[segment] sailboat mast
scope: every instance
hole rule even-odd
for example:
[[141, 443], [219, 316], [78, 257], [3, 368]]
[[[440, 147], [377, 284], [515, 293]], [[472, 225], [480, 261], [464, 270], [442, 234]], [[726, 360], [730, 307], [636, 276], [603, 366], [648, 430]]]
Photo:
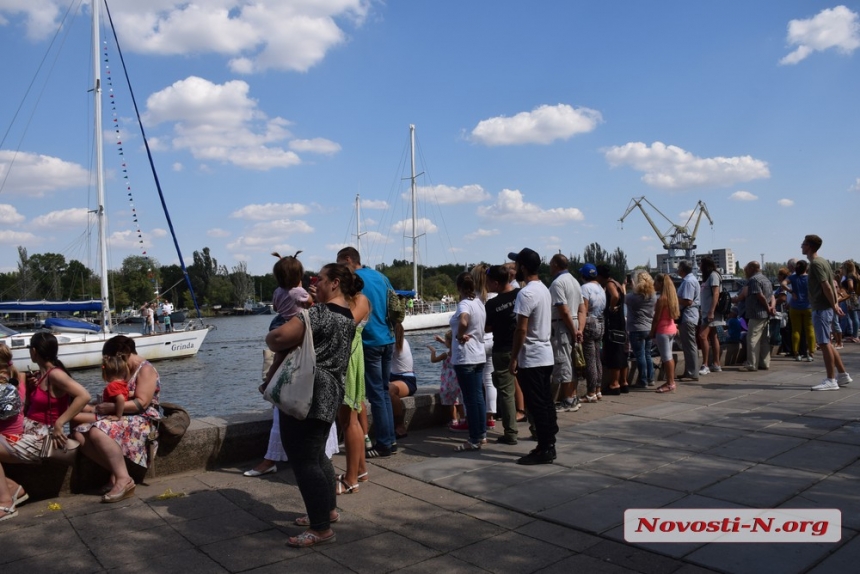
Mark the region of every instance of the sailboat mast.
[[415, 153], [414, 136], [415, 128], [414, 124], [410, 124], [410, 143], [411, 165], [411, 190], [412, 212], [412, 244], [413, 290], [417, 297], [418, 291], [418, 275], [417, 252], [417, 242], [418, 238], [417, 229], [417, 210], [416, 212], [417, 200], [416, 175], [415, 168]]
[[96, 211], [98, 227], [99, 249], [99, 258], [101, 269], [100, 289], [101, 293], [102, 309], [101, 327], [105, 332], [109, 332], [111, 327], [111, 318], [109, 298], [105, 201], [103, 151], [103, 145], [101, 85], [100, 31], [99, 14], [100, 2], [93, 1], [91, 5], [92, 9], [92, 37], [94, 86], [92, 90], [94, 106], [95, 146], [95, 161], [97, 196], [98, 207]]
[[359, 253], [361, 253], [361, 243], [360, 243], [362, 234], [361, 231], [361, 223], [360, 200], [360, 195], [356, 194], [355, 204], [356, 208], [356, 248]]

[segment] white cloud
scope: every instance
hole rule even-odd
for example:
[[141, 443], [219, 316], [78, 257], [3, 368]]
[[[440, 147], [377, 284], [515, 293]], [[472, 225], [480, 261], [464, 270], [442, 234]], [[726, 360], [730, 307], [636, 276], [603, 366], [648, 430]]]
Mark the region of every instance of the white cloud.
[[558, 140], [566, 140], [577, 134], [591, 132], [603, 121], [600, 112], [587, 108], [575, 108], [566, 104], [559, 104], [554, 106], [542, 105], [529, 112], [521, 112], [512, 117], [500, 116], [480, 121], [471, 133], [471, 140], [487, 146], [530, 144], [549, 144]]
[[41, 197], [48, 193], [60, 190], [86, 186], [90, 181], [89, 171], [77, 164], [54, 157], [24, 152], [17, 152], [5, 150], [0, 150], [0, 180], [3, 184], [2, 192], [14, 195], [23, 195]]
[[489, 230], [480, 228], [473, 232], [465, 235], [464, 238], [467, 240], [472, 240], [478, 238], [488, 237], [495, 236], [500, 234], [500, 229], [491, 229]]
[[614, 167], [628, 165], [634, 169], [645, 173], [641, 180], [650, 186], [663, 189], [685, 189], [693, 187], [716, 186], [725, 186], [756, 179], [768, 178], [770, 174], [766, 162], [747, 156], [702, 158], [695, 156], [679, 147], [656, 142], [649, 146], [641, 142], [631, 142], [621, 146], [614, 146], [605, 150], [605, 156], [609, 164]]
[[784, 198], [777, 201], [778, 204], [783, 207], [790, 207], [794, 205], [794, 200]]
[[23, 222], [26, 218], [18, 212], [14, 206], [6, 204], [0, 204], [0, 224], [9, 225]]
[[314, 228], [304, 221], [300, 220], [281, 219], [276, 221], [270, 221], [255, 224], [245, 233], [232, 242], [227, 244], [227, 248], [232, 252], [237, 250], [250, 251], [269, 251], [282, 244], [285, 238], [295, 234], [306, 234], [314, 232]]
[[854, 184], [850, 187], [849, 187], [848, 191], [860, 191], [860, 178], [857, 178], [857, 179]]
[[[491, 195], [483, 189], [483, 187], [477, 184], [473, 184], [459, 187], [454, 187], [442, 184], [433, 186], [418, 186], [416, 190], [419, 199], [429, 199], [439, 205], [450, 205], [468, 203], [477, 203], [490, 199]], [[403, 198], [408, 198], [412, 195], [408, 192], [402, 194]]]
[[480, 206], [477, 212], [479, 216], [494, 220], [506, 221], [516, 223], [546, 225], [562, 225], [569, 222], [584, 220], [584, 214], [577, 208], [559, 208], [543, 209], [535, 204], [524, 202], [522, 193], [518, 190], [503, 189], [498, 195], [496, 202], [492, 206]]
[[833, 48], [844, 54], [849, 54], [860, 47], [860, 17], [845, 6], [841, 5], [831, 9], [824, 9], [812, 18], [803, 20], [791, 20], [788, 25], [788, 31], [786, 40], [789, 45], [797, 47], [794, 51], [781, 59], [779, 63], [785, 65], [796, 64], [803, 60], [814, 52], [827, 50]]
[[123, 249], [144, 248], [149, 248], [152, 246], [151, 242], [138, 236], [136, 231], [129, 230], [113, 232], [108, 238], [108, 243], [112, 249], [123, 248]]
[[33, 243], [39, 240], [36, 235], [29, 232], [23, 232], [8, 230], [0, 230], [0, 244], [19, 245], [25, 243]]
[[655, 238], [651, 236], [645, 235], [641, 236], [640, 236], [639, 240], [643, 242], [648, 242], [654, 240]]
[[182, 163], [178, 162], [174, 162], [172, 165], [172, 168], [174, 172], [180, 172], [184, 170], [184, 167]]
[[[323, 60], [330, 50], [346, 42], [349, 37], [341, 26], [345, 23], [361, 26], [370, 8], [370, 0], [285, 1], [281, 0], [208, 0], [204, 2], [189, 2], [185, 0], [151, 0], [144, 2], [129, 0], [116, 0], [113, 4], [113, 19], [126, 51], [170, 56], [177, 55], [198, 56], [213, 53], [226, 58], [233, 73], [251, 73], [273, 70], [304, 72]], [[32, 39], [44, 39], [55, 31], [67, 4], [66, 0], [23, 0], [0, 4], [0, 14], [25, 14], [28, 36]], [[0, 24], [5, 23], [0, 15]]]
[[36, 217], [32, 221], [32, 226], [39, 228], [55, 228], [59, 227], [76, 228], [84, 229], [89, 221], [90, 217], [89, 211], [85, 208], [73, 208], [69, 209], [55, 211]]
[[310, 210], [306, 205], [295, 203], [285, 203], [283, 204], [271, 203], [265, 204], [254, 204], [248, 205], [230, 214], [230, 218], [265, 221], [291, 217], [308, 214]]
[[227, 237], [231, 235], [229, 231], [219, 228], [215, 228], [207, 230], [207, 236], [217, 238], [222, 238]]
[[[430, 220], [426, 218], [418, 218], [416, 221], [416, 231], [419, 235], [423, 234], [434, 233], [438, 231], [438, 227]], [[394, 223], [390, 230], [394, 233], [412, 233], [412, 219], [406, 219]]]
[[324, 138], [315, 138], [313, 139], [300, 139], [289, 142], [289, 148], [294, 151], [299, 152], [304, 152], [328, 155], [332, 155], [338, 152], [342, 149], [340, 144]]
[[737, 201], [755, 201], [759, 197], [747, 191], [737, 191], [730, 195], [729, 199]]
[[144, 117], [147, 124], [156, 125], [170, 121], [174, 126], [171, 144], [174, 149], [187, 149], [197, 160], [214, 160], [248, 169], [266, 171], [270, 169], [290, 167], [301, 163], [299, 156], [276, 145], [290, 137], [287, 127], [291, 122], [279, 117], [270, 118], [258, 109], [258, 102], [249, 97], [249, 86], [246, 82], [237, 80], [216, 84], [199, 77], [191, 76], [149, 96]]
[[168, 231], [164, 229], [160, 228], [154, 228], [149, 232], [151, 236], [158, 238], [164, 237], [168, 235]]
[[387, 202], [383, 200], [377, 200], [361, 199], [360, 202], [361, 207], [367, 209], [376, 209], [383, 210], [389, 207]]

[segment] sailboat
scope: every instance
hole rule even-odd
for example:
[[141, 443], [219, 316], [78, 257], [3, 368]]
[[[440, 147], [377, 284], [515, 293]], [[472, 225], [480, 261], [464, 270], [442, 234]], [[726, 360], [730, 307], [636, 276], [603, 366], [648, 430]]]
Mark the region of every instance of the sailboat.
[[[445, 302], [425, 303], [421, 302], [414, 306], [411, 312], [407, 313], [403, 322], [403, 327], [405, 331], [443, 328], [448, 326], [450, 319], [454, 313], [456, 304], [452, 302]], [[412, 123], [409, 127], [410, 131], [410, 145], [411, 167], [410, 186], [411, 190], [412, 256], [412, 272], [413, 286], [412, 293], [406, 296], [418, 297], [418, 243], [417, 222], [417, 192], [415, 164], [415, 127]]]
[[[102, 347], [106, 341], [117, 334], [113, 332], [109, 297], [103, 154], [101, 61], [99, 50], [100, 46], [100, 11], [98, 2], [92, 2], [93, 93], [95, 145], [95, 170], [98, 206], [96, 210], [99, 242], [99, 260], [101, 267], [100, 300], [80, 302], [58, 302], [38, 301], [5, 303], [2, 309], [6, 312], [73, 312], [82, 310], [99, 312], [99, 332], [86, 332], [82, 329], [64, 330], [60, 327], [53, 331], [59, 343], [58, 357], [69, 370], [99, 366], [102, 361]], [[149, 360], [169, 359], [192, 356], [198, 352], [210, 329], [201, 322], [200, 326], [190, 325], [183, 330], [177, 330], [149, 335], [125, 334], [134, 338], [138, 354]], [[38, 369], [37, 365], [31, 361], [28, 346], [34, 332], [16, 332], [3, 328], [0, 332], [0, 340], [12, 349], [14, 361], [19, 370]], [[176, 243], [174, 229], [162, 198], [168, 225]], [[183, 271], [185, 266], [177, 246], [177, 251]], [[144, 142], [149, 154], [149, 146], [144, 135]], [[186, 279], [190, 290], [191, 286], [186, 272]]]

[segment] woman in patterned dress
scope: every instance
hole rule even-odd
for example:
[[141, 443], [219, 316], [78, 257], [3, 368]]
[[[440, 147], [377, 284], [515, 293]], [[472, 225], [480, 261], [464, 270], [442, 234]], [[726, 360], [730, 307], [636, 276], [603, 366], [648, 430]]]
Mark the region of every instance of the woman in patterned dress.
[[333, 466], [324, 449], [328, 434], [345, 394], [344, 382], [356, 326], [349, 303], [363, 287], [363, 282], [346, 265], [330, 264], [322, 268], [314, 295], [317, 302], [308, 312], [310, 325], [305, 325], [303, 316], [297, 316], [267, 335], [266, 342], [270, 349], [275, 352], [290, 349], [302, 342], [306, 328], [311, 327], [316, 358], [316, 365], [312, 403], [306, 419], [299, 420], [282, 412], [280, 418], [281, 436], [308, 514], [295, 520], [296, 525], [308, 527], [302, 534], [289, 538], [288, 545], [295, 547], [307, 547], [335, 541], [336, 536], [330, 525], [340, 519], [336, 507], [336, 480]]
[[115, 421], [108, 418], [114, 414], [115, 406], [113, 402], [103, 402], [85, 407], [83, 414], [74, 420], [78, 425], [73, 436], [81, 443], [81, 452], [111, 473], [110, 481], [104, 488], [103, 503], [117, 502], [134, 495], [135, 484], [126, 467], [125, 459], [146, 469], [148, 465], [147, 441], [160, 417], [158, 406], [160, 385], [158, 373], [148, 361], [136, 354], [134, 339], [119, 334], [106, 341], [103, 347], [103, 356], [124, 357], [131, 375], [128, 383], [130, 400], [126, 402], [119, 420]]

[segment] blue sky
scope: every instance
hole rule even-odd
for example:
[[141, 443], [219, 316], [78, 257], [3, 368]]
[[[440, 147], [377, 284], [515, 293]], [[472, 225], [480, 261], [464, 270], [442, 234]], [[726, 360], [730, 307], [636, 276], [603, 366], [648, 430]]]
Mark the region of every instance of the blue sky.
[[[207, 246], [228, 269], [245, 261], [253, 274], [268, 273], [274, 260], [268, 253], [301, 251], [306, 267], [316, 270], [355, 237], [355, 194], [361, 194], [365, 263], [407, 258], [409, 203], [403, 199], [409, 123], [416, 125], [419, 148], [419, 217], [426, 221], [418, 259], [426, 264], [501, 262], [509, 251], [528, 246], [543, 254], [578, 253], [591, 242], [626, 251], [630, 266], [654, 261], [662, 249], [654, 231], [638, 211], [618, 224], [632, 197], [645, 196], [678, 225], [701, 198], [715, 221], [699, 228], [699, 251], [730, 247], [740, 260], [799, 258], [802, 235], [815, 232], [824, 238], [823, 254], [832, 259], [856, 258], [857, 201], [860, 196], [860, 15], [860, 2], [587, 2], [284, 0], [182, 2], [113, 0], [110, 4], [184, 256]], [[4, 89], [0, 95], [0, 133], [6, 134], [0, 153], [0, 271], [15, 269], [19, 244], [31, 253], [56, 252], [87, 262], [95, 252], [82, 237], [93, 201], [90, 189], [89, 5], [70, 2], [79, 17], [62, 26], [63, 52], [49, 56], [50, 77], [39, 79], [10, 131], [9, 125], [70, 1], [0, 0], [0, 51]], [[123, 155], [119, 155], [110, 122], [114, 106], [105, 104], [110, 266], [144, 250], [162, 264], [177, 262], [134, 125], [115, 50], [108, 48]], [[134, 223], [122, 175], [122, 160], [127, 163], [138, 223]], [[671, 223], [651, 213], [662, 232]]]

